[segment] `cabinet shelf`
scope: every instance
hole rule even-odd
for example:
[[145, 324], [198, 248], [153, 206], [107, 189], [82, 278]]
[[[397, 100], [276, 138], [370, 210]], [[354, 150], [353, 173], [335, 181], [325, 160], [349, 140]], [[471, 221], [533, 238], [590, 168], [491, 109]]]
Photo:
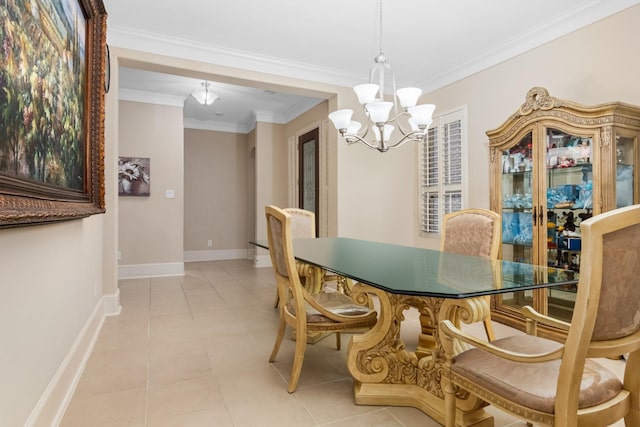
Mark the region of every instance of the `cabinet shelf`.
[[577, 164], [567, 167], [547, 167], [547, 172], [554, 174], [573, 174], [582, 173], [586, 171], [592, 171], [592, 163], [581, 163]]
[[532, 173], [532, 171], [528, 170], [523, 170], [525, 171], [520, 171], [506, 172], [502, 173], [505, 175], [516, 176], [524, 176], [531, 175]]

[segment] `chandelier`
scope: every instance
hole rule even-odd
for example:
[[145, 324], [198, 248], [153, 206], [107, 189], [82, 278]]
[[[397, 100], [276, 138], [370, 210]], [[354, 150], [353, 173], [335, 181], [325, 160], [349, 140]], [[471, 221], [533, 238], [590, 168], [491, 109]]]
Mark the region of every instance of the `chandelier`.
[[[423, 93], [421, 89], [413, 87], [402, 88], [397, 90], [392, 68], [382, 49], [383, 39], [382, 0], [379, 0], [379, 53], [374, 59], [375, 63], [370, 72], [369, 83], [358, 85], [353, 88], [368, 120], [368, 124], [363, 127], [361, 123], [352, 120], [353, 110], [345, 109], [334, 111], [328, 117], [349, 145], [358, 142], [382, 152], [398, 147], [408, 141], [425, 142], [428, 128], [432, 121], [432, 115], [435, 109], [435, 105], [431, 104], [416, 105], [419, 97]], [[392, 101], [385, 101], [385, 72], [388, 73], [393, 90]], [[371, 142], [366, 139], [371, 129], [374, 137]], [[399, 131], [394, 135], [395, 128]], [[401, 111], [397, 108], [400, 104]]]
[[202, 87], [190, 94], [195, 99], [201, 104], [207, 106], [212, 105], [215, 101], [219, 99], [219, 95], [210, 89], [210, 83], [205, 81], [206, 82], [201, 83]]

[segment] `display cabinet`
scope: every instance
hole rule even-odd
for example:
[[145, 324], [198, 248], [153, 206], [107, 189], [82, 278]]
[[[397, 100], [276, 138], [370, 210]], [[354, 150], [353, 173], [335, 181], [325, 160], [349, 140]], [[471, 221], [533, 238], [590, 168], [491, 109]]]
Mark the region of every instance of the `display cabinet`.
[[[579, 275], [581, 246], [580, 222], [596, 214], [620, 207], [636, 203], [640, 200], [640, 182], [637, 171], [640, 164], [640, 107], [615, 102], [593, 106], [583, 106], [573, 102], [551, 97], [546, 89], [536, 86], [527, 93], [524, 104], [499, 128], [488, 131], [491, 164], [490, 203], [491, 209], [502, 214], [502, 242], [501, 255], [503, 259], [557, 267], [570, 270], [569, 275]], [[492, 319], [523, 330], [525, 321], [520, 314], [521, 306], [531, 305], [540, 312], [565, 321], [571, 319], [576, 290], [574, 286], [502, 294], [492, 300]], [[563, 335], [559, 330], [545, 329], [540, 334], [551, 337]]]

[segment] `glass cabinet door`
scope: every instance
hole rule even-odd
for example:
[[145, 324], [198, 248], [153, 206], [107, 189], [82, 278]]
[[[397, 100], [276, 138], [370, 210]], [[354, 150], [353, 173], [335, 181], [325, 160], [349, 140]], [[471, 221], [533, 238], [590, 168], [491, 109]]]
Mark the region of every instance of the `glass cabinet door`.
[[[502, 205], [502, 258], [506, 260], [529, 263], [533, 263], [533, 198], [533, 165], [532, 133], [528, 133], [514, 146], [502, 152], [502, 172], [501, 177]], [[501, 305], [516, 309], [533, 303], [533, 291], [520, 291], [516, 292], [503, 294], [499, 298]]]
[[616, 136], [616, 149], [615, 153], [616, 157], [615, 174], [616, 202], [616, 208], [627, 206], [634, 204], [634, 200], [638, 200], [638, 189], [634, 183], [636, 183], [634, 165], [637, 154], [635, 149], [636, 143], [636, 137]]
[[[571, 135], [556, 129], [551, 128], [546, 131], [547, 154], [546, 159], [547, 169], [546, 209], [547, 217], [547, 265], [571, 270], [570, 275], [576, 275], [580, 269], [581, 238], [579, 225], [581, 221], [591, 217], [593, 213], [593, 185], [591, 155], [593, 141], [591, 137]], [[575, 300], [576, 286], [549, 288], [547, 298], [547, 309], [550, 316], [563, 320], [570, 321]]]

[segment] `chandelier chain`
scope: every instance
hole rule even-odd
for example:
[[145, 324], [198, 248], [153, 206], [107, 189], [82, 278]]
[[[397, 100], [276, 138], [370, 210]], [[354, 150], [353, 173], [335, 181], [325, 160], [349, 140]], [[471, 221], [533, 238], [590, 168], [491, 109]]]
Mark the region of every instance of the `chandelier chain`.
[[382, 11], [383, 9], [383, 0], [378, 0], [379, 10], [379, 53], [383, 55], [383, 15]]

